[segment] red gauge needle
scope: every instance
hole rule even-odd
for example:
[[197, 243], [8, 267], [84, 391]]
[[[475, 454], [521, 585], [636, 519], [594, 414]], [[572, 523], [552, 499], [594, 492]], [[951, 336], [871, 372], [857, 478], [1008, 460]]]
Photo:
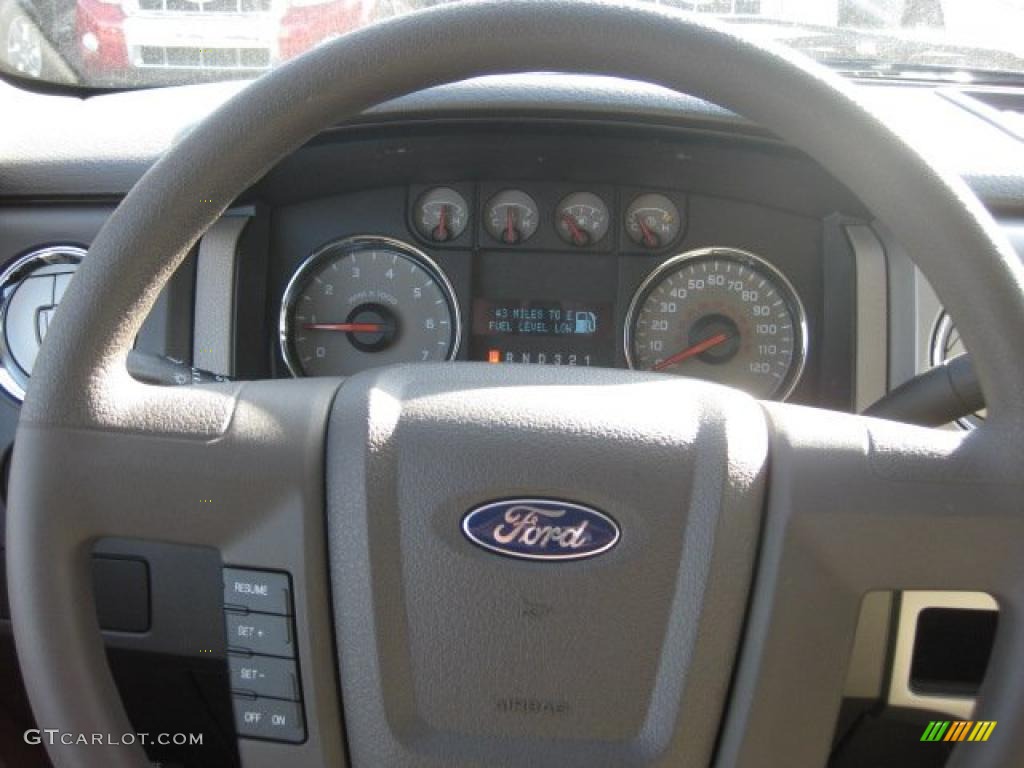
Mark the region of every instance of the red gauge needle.
[[368, 333], [381, 332], [385, 330], [385, 325], [382, 323], [370, 323], [364, 322], [362, 323], [308, 323], [303, 325], [304, 330], [315, 330], [345, 332], [360, 333]]
[[700, 354], [727, 341], [731, 337], [725, 333], [719, 333], [687, 348], [665, 359], [661, 362], [652, 367], [652, 371], [660, 371]]
[[515, 227], [515, 216], [512, 208], [510, 207], [506, 209], [506, 226], [504, 236], [505, 243], [512, 244], [518, 241], [517, 233]]
[[568, 229], [574, 245], [582, 247], [586, 245], [589, 240], [589, 236], [585, 231], [580, 228], [574, 218], [571, 214], [563, 214], [563, 221]]
[[439, 217], [439, 221], [433, 232], [433, 236], [434, 240], [443, 242], [449, 240], [448, 217], [448, 205], [441, 206]]
[[642, 218], [638, 217], [637, 221], [642, 233], [642, 238], [645, 246], [649, 248], [656, 248], [659, 244], [659, 240], [655, 234], [645, 222]]

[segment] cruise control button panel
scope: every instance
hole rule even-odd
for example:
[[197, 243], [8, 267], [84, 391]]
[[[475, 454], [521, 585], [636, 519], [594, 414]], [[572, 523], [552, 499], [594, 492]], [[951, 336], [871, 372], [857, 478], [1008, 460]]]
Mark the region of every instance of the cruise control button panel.
[[306, 737], [302, 706], [302, 695], [295, 639], [293, 594], [288, 573], [236, 568], [224, 568], [224, 607], [231, 686], [237, 734], [242, 737], [293, 743], [303, 742]]

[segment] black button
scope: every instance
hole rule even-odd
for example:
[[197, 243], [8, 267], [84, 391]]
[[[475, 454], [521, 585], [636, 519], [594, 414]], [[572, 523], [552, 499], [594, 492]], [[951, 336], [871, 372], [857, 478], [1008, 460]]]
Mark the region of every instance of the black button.
[[143, 560], [100, 556], [93, 556], [92, 568], [95, 600], [100, 629], [137, 633], [146, 632], [150, 627], [150, 589], [148, 564]]
[[292, 603], [289, 577], [286, 573], [226, 568], [223, 570], [224, 588], [224, 604], [228, 607], [244, 608], [253, 611], [282, 615], [292, 615]]
[[237, 735], [293, 743], [299, 743], [305, 740], [305, 729], [300, 705], [294, 702], [271, 699], [257, 698], [253, 699], [235, 696], [233, 702]]
[[230, 650], [284, 657], [295, 658], [294, 641], [291, 630], [291, 620], [286, 617], [252, 613], [244, 614], [226, 611], [227, 644]]
[[300, 697], [296, 664], [294, 660], [263, 656], [249, 656], [229, 653], [229, 664], [231, 679], [231, 689], [235, 692], [249, 693], [254, 695], [286, 699], [297, 701]]

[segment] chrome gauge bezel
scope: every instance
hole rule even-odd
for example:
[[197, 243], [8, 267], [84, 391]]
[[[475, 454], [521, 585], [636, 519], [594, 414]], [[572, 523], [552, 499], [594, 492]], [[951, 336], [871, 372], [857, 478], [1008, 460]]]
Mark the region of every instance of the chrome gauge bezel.
[[[643, 248], [646, 252], [655, 253], [666, 250], [674, 245], [684, 233], [687, 223], [685, 215], [677, 202], [665, 192], [649, 191], [635, 195], [626, 207], [622, 214], [622, 226], [627, 240], [631, 246]], [[639, 210], [638, 203], [646, 198], [664, 201], [661, 206], [665, 212], [670, 212], [675, 216], [677, 224], [673, 235], [664, 242], [654, 247], [648, 247], [634, 238], [630, 225], [630, 219]]]
[[[449, 246], [465, 234], [473, 222], [473, 217], [471, 205], [460, 191], [450, 186], [439, 185], [429, 187], [419, 194], [415, 200], [410, 210], [412, 229], [421, 240], [434, 245]], [[434, 239], [430, 231], [424, 231], [422, 227], [422, 214], [426, 205], [434, 202], [429, 198], [440, 195], [448, 196], [447, 203], [461, 208], [464, 216], [463, 225], [446, 240], [439, 241]]]
[[12, 296], [19, 285], [26, 279], [46, 267], [73, 265], [77, 268], [87, 255], [86, 249], [77, 245], [62, 244], [36, 249], [13, 260], [0, 274], [0, 387], [18, 403], [23, 402], [30, 377], [15, 361], [7, 342], [7, 313]]
[[[955, 327], [952, 317], [943, 308], [936, 318], [932, 333], [929, 354], [929, 363], [933, 367], [949, 362], [946, 354], [946, 346]], [[978, 421], [983, 421], [985, 417], [972, 414], [955, 420], [955, 424], [963, 430], [969, 430], [976, 429], [979, 425]]]
[[760, 256], [749, 251], [729, 246], [711, 246], [680, 253], [662, 262], [650, 272], [635, 291], [626, 314], [623, 332], [623, 348], [628, 368], [635, 370], [632, 347], [635, 321], [640, 307], [653, 288], [668, 272], [678, 269], [689, 262], [713, 258], [727, 258], [761, 272], [776, 284], [786, 295], [793, 321], [799, 337], [794, 345], [794, 362], [791, 366], [786, 379], [771, 396], [771, 400], [786, 401], [799, 384], [806, 368], [809, 346], [809, 330], [805, 308], [799, 294], [791, 282], [780, 270]]
[[443, 292], [451, 313], [453, 338], [446, 361], [454, 360], [462, 345], [462, 324], [461, 313], [456, 292], [446, 273], [428, 254], [404, 241], [384, 236], [372, 235], [356, 235], [332, 241], [318, 248], [301, 263], [289, 280], [282, 297], [278, 328], [278, 336], [281, 355], [291, 375], [296, 378], [306, 377], [290, 341], [292, 333], [292, 311], [311, 274], [328, 260], [359, 251], [379, 249], [394, 250], [415, 261], [437, 282]]

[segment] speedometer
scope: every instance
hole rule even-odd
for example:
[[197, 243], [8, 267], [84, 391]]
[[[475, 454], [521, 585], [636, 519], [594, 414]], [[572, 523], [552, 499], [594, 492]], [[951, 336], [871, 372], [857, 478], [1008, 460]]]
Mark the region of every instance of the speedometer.
[[396, 363], [452, 360], [459, 345], [460, 327], [458, 307], [451, 284], [438, 266], [424, 253], [407, 244], [386, 237], [352, 237], [329, 244], [311, 255], [293, 276], [285, 292], [280, 318], [280, 342], [285, 362], [294, 376], [350, 375], [369, 368]]
[[700, 378], [741, 389], [761, 399], [783, 399], [791, 393], [801, 374], [806, 357], [807, 333], [805, 313], [795, 290], [780, 272], [756, 255], [739, 249], [715, 247], [684, 253], [663, 263], [643, 282], [634, 297], [626, 319], [625, 354], [631, 368]]

